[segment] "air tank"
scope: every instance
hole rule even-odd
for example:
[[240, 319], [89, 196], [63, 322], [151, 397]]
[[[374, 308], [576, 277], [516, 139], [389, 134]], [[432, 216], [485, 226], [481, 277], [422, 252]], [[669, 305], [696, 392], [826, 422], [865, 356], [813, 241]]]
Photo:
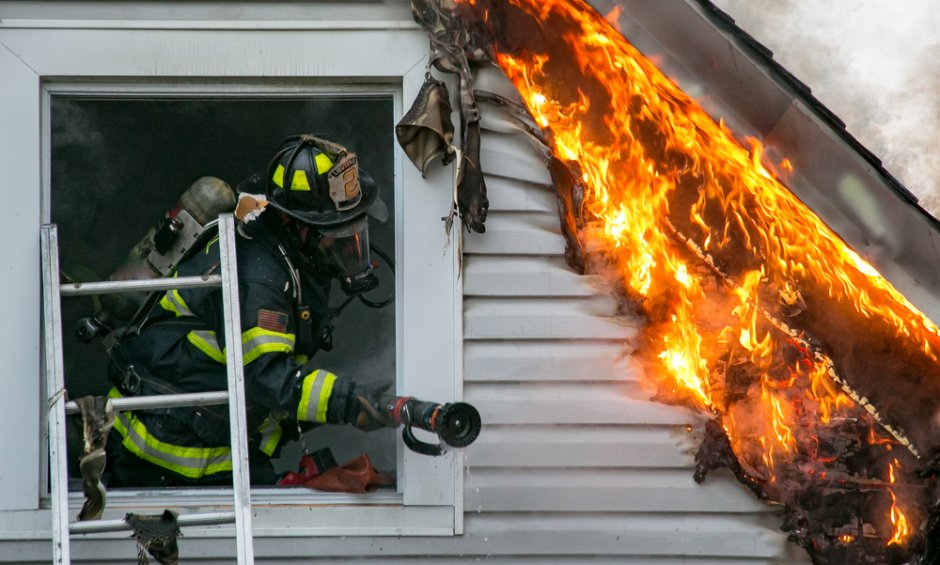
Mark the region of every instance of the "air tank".
[[[180, 197], [174, 206], [132, 249], [107, 280], [144, 280], [171, 276], [180, 262], [194, 246], [200, 243], [220, 214], [231, 212], [235, 209], [236, 202], [235, 193], [225, 181], [209, 175], [196, 180]], [[129, 321], [146, 300], [148, 294], [143, 292], [103, 296], [101, 310], [92, 317], [81, 319], [75, 333], [83, 341], [89, 341], [99, 334]]]

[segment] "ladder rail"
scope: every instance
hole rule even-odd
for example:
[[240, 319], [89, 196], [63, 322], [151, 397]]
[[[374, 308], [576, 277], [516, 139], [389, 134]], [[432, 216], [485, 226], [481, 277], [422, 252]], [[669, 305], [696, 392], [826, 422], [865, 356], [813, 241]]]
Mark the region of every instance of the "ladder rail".
[[44, 225], [41, 229], [45, 369], [48, 404], [47, 431], [50, 442], [50, 471], [54, 565], [67, 565], [71, 563], [70, 536], [90, 533], [122, 531], [130, 528], [123, 520], [103, 520], [80, 522], [69, 522], [66, 415], [80, 412], [76, 402], [66, 402], [62, 337], [61, 297], [70, 296], [220, 286], [222, 290], [228, 390], [143, 397], [112, 399], [113, 408], [123, 411], [156, 408], [228, 404], [232, 454], [233, 512], [204, 513], [179, 516], [178, 522], [180, 526], [222, 524], [234, 521], [239, 565], [248, 565], [254, 562], [252, 531], [247, 416], [244, 386], [243, 351], [238, 286], [234, 220], [232, 214], [222, 214], [219, 220], [221, 274], [167, 279], [60, 284], [59, 251], [56, 225]]
[[42, 226], [41, 233], [41, 249], [43, 276], [44, 361], [45, 365], [47, 401], [47, 426], [46, 431], [49, 442], [49, 456], [52, 518], [53, 564], [58, 565], [67, 565], [71, 563], [69, 528], [67, 453], [65, 402], [64, 365], [61, 332], [61, 306], [59, 290], [59, 249], [56, 226]]
[[219, 240], [222, 269], [222, 290], [226, 340], [226, 366], [228, 382], [232, 464], [237, 553], [239, 565], [249, 565], [254, 562], [252, 528], [249, 463], [247, 439], [248, 427], [245, 394], [242, 338], [234, 223], [232, 214], [220, 215], [219, 230]]

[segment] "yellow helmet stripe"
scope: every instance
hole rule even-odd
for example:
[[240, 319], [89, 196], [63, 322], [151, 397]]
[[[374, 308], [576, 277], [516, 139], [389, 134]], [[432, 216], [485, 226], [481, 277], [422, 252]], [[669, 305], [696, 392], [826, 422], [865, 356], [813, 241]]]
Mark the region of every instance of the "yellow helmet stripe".
[[323, 153], [316, 154], [315, 160], [318, 174], [325, 174], [333, 167], [334, 163], [327, 155]]
[[[307, 191], [311, 190], [310, 180], [304, 170], [295, 170], [291, 182], [289, 189], [296, 191]], [[327, 173], [334, 165], [333, 160], [324, 153], [318, 153], [315, 157], [316, 173], [320, 175]], [[280, 188], [284, 188], [285, 167], [279, 163], [272, 176], [273, 182]]]
[[302, 170], [296, 170], [294, 173], [290, 188], [290, 190], [297, 191], [310, 191], [311, 189], [306, 173]]

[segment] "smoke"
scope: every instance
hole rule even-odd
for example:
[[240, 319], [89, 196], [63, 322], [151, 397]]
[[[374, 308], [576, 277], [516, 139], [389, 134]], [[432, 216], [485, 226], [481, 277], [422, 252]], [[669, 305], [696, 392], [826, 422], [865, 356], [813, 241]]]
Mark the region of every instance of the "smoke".
[[712, 0], [722, 9], [728, 12], [739, 25], [772, 50], [777, 60], [812, 88], [814, 95], [846, 122], [848, 130], [883, 161], [886, 168], [920, 199], [922, 205], [935, 216], [940, 217], [940, 117], [940, 17], [935, 0], [830, 0], [824, 3], [814, 0]]

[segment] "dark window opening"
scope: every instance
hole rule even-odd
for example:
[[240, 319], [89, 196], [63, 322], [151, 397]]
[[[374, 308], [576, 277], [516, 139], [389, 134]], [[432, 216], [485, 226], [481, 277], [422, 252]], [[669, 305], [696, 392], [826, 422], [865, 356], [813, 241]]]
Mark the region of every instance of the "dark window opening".
[[[394, 211], [392, 143], [393, 103], [391, 96], [319, 96], [302, 98], [252, 99], [109, 98], [55, 95], [51, 105], [51, 221], [58, 224], [62, 272], [76, 281], [104, 280], [151, 227], [157, 224], [196, 178], [208, 175], [219, 177], [232, 186], [266, 167], [281, 140], [290, 134], [310, 133], [342, 144], [359, 155], [360, 167], [374, 176], [389, 211]], [[373, 310], [354, 300], [335, 321], [334, 350], [316, 354], [319, 366], [339, 375], [347, 375], [364, 384], [393, 381], [396, 373], [395, 306]], [[96, 298], [63, 300], [63, 332], [66, 382], [69, 398], [107, 394], [106, 357], [100, 340], [84, 345], [73, 334], [79, 319], [94, 313], [100, 307]], [[321, 426], [305, 435], [309, 450], [329, 446], [340, 464], [365, 451], [377, 469], [395, 475], [397, 458], [394, 429], [365, 433], [350, 426]], [[394, 258], [395, 217], [392, 213], [386, 223], [370, 222], [371, 242]], [[302, 450], [296, 441], [284, 448], [275, 463], [276, 471], [295, 470]], [[378, 300], [393, 291], [394, 278], [382, 271]], [[332, 293], [334, 307], [344, 298], [337, 285]], [[70, 461], [79, 456], [70, 452]]]

